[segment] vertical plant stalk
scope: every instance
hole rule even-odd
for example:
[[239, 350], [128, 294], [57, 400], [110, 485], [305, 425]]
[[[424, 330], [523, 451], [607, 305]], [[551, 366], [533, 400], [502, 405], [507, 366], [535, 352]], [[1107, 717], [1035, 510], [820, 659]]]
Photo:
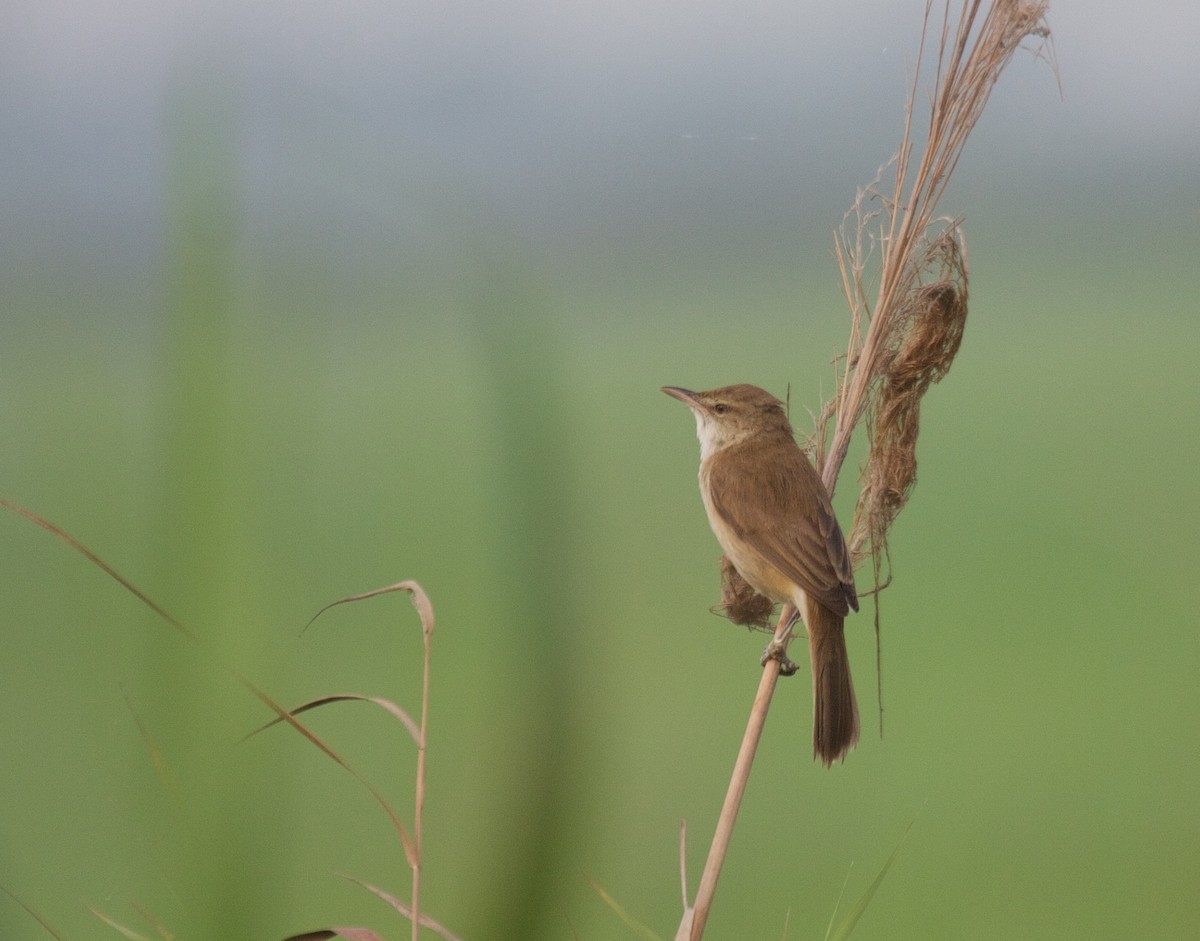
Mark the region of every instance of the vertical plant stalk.
[[[780, 661], [772, 658], [765, 663], [714, 835], [708, 858], [697, 891], [695, 903], [691, 910], [685, 910], [685, 918], [681, 930], [688, 929], [684, 937], [692, 941], [701, 941], [723, 863], [732, 835], [740, 805], [748, 783], [750, 771], [762, 733], [780, 671]], [[786, 642], [790, 637], [795, 611], [791, 604], [784, 604], [775, 634], [776, 641]], [[690, 913], [690, 928], [686, 927]]]
[[[407, 592], [421, 622], [424, 649], [420, 722], [414, 722], [407, 712], [387, 700], [350, 694], [323, 697], [298, 706], [289, 715], [334, 702], [346, 700], [366, 700], [382, 706], [402, 721], [417, 747], [416, 779], [414, 789], [414, 809], [413, 830], [411, 837], [388, 808], [388, 813], [397, 827], [411, 874], [411, 901], [407, 905], [391, 894], [371, 884], [352, 879], [386, 901], [411, 922], [411, 940], [418, 941], [421, 924], [451, 941], [457, 941], [456, 937], [442, 926], [420, 912], [423, 827], [423, 809], [426, 791], [427, 735], [431, 673], [432, 636], [435, 626], [435, 614], [429, 598], [419, 583], [414, 580], [405, 580], [395, 584], [339, 599], [323, 607], [308, 623], [305, 629], [326, 611], [335, 606], [365, 600], [398, 591]], [[337, 929], [341, 931], [364, 931], [368, 929]], [[286, 941], [299, 941], [303, 936], [297, 936]]]
[[[948, 221], [939, 236], [929, 234], [938, 225], [936, 210], [968, 138], [1004, 68], [1027, 36], [1044, 40], [1039, 54], [1047, 52], [1050, 33], [1044, 22], [1047, 0], [993, 0], [981, 17], [982, 0], [963, 0], [957, 20], [952, 24], [950, 1], [944, 0], [926, 142], [914, 174], [911, 170], [914, 113], [934, 0], [927, 0], [918, 54], [905, 113], [905, 124], [890, 196], [877, 192], [881, 176], [859, 194], [847, 222], [835, 237], [835, 252], [852, 318], [847, 353], [834, 398], [821, 407], [812, 444], [816, 464], [832, 496], [855, 428], [869, 414], [870, 447], [849, 545], [860, 549], [869, 541], [877, 584], [888, 531], [915, 483], [915, 447], [919, 400], [930, 384], [943, 377], [958, 347], [966, 314], [967, 270], [965, 250], [956, 221]], [[701, 941], [723, 862], [780, 671], [778, 660], [766, 661], [693, 907], [686, 908], [676, 938]], [[878, 292], [872, 308], [865, 275], [870, 248], [880, 247]], [[792, 637], [793, 609], [785, 604], [774, 636], [784, 650]], [[868, 209], [869, 200], [880, 200], [883, 210]], [[870, 230], [880, 215], [884, 221], [877, 233]], [[828, 422], [835, 424], [827, 453]]]
[[412, 873], [411, 905], [412, 909], [411, 932], [412, 941], [418, 941], [421, 922], [420, 903], [423, 815], [426, 781], [427, 723], [429, 708], [429, 696], [431, 673], [431, 645], [434, 622], [433, 610], [427, 596], [416, 582], [410, 582], [408, 590], [420, 615], [424, 646], [423, 671], [420, 728], [418, 744], [414, 806], [414, 859], [410, 861]]

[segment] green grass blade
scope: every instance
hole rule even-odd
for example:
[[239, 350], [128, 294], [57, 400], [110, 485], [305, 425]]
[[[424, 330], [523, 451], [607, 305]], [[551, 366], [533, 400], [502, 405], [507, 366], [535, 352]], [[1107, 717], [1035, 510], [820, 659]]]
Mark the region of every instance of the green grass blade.
[[910, 823], [894, 849], [876, 877], [835, 930], [833, 922], [836, 917], [836, 909], [826, 933], [826, 941], [846, 941], [850, 936], [857, 923], [869, 905], [908, 837], [916, 821], [915, 819]]

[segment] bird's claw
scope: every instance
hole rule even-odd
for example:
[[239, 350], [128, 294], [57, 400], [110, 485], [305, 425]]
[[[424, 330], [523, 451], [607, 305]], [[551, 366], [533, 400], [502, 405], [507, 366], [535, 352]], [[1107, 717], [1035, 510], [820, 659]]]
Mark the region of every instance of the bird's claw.
[[798, 665], [786, 656], [786, 646], [773, 639], [764, 650], [760, 663], [764, 666], [771, 660], [776, 660], [780, 665], [779, 669], [780, 675], [787, 676], [794, 675], [799, 669]]

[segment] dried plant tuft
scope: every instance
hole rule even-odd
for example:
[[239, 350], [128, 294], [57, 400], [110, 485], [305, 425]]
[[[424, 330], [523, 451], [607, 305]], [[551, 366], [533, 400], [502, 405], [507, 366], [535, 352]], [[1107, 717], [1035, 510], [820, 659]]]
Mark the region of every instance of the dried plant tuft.
[[755, 591], [745, 580], [726, 556], [722, 555], [720, 560], [721, 576], [721, 601], [712, 611], [726, 617], [733, 622], [753, 629], [772, 630], [771, 620], [775, 605], [771, 600]]
[[849, 539], [849, 547], [856, 564], [869, 550], [877, 564], [887, 553], [887, 531], [907, 501], [916, 482], [916, 444], [919, 432], [921, 399], [931, 385], [941, 380], [948, 372], [961, 343], [967, 312], [967, 267], [965, 250], [957, 224], [953, 222], [925, 247], [913, 264], [910, 287], [889, 319], [878, 357], [874, 360], [870, 406], [865, 419], [870, 451], [863, 470], [860, 495]]
[[[985, 7], [979, 0], [966, 0], [956, 21], [946, 3], [940, 31], [930, 30], [931, 0], [925, 6], [925, 24], [915, 72], [920, 76], [929, 38], [937, 39], [934, 85], [930, 95], [927, 132], [919, 160], [913, 161], [918, 81], [911, 86], [901, 146], [894, 159], [862, 190], [835, 236], [835, 251], [851, 316], [850, 337], [834, 397], [821, 408], [811, 447], [828, 489], [833, 491], [855, 427], [865, 419], [870, 447], [849, 542], [856, 563], [871, 555], [878, 587], [887, 548], [887, 532], [907, 500], [915, 481], [920, 398], [947, 372], [960, 344], [967, 311], [968, 258], [959, 223], [936, 216], [937, 208], [970, 133], [977, 122], [1003, 69], [1026, 40], [1036, 40], [1035, 55], [1054, 63], [1044, 0], [996, 0]], [[882, 184], [889, 166], [892, 172], [890, 192]]]

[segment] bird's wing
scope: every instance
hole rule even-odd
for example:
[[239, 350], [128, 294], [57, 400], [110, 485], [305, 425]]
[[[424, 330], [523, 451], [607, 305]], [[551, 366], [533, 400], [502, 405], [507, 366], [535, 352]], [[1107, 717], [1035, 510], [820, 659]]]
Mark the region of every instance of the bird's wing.
[[[739, 537], [750, 544], [772, 565], [801, 587], [806, 594], [841, 616], [859, 608], [848, 551], [826, 491], [815, 470], [794, 442], [784, 442], [765, 453], [758, 447], [755, 461], [735, 460], [737, 454], [714, 454], [709, 471], [710, 495], [714, 509]], [[730, 512], [729, 506], [739, 507], [737, 518]]]

